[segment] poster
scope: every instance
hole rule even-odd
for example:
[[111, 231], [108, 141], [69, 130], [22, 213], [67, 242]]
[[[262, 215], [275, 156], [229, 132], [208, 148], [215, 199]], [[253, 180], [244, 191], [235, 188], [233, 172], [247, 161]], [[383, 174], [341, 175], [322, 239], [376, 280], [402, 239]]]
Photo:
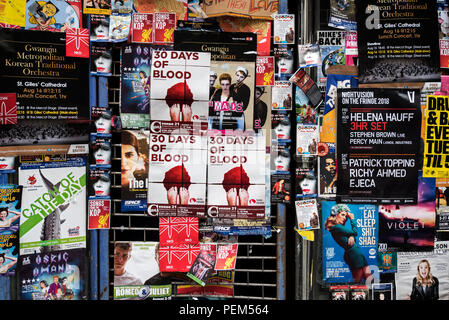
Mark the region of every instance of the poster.
[[[380, 274], [381, 273], [396, 273], [397, 271], [397, 252], [393, 251], [378, 251], [377, 256], [377, 262]], [[380, 232], [382, 232], [382, 230], [380, 227]], [[382, 243], [380, 246], [384, 247], [383, 246]], [[381, 224], [381, 219], [379, 221]]]
[[185, 273], [189, 271], [193, 263], [198, 255], [200, 251], [200, 243], [195, 244], [187, 244], [164, 246], [160, 245], [159, 250], [159, 267], [161, 272], [181, 272]]
[[346, 32], [344, 40], [345, 52], [345, 65], [350, 66], [357, 66], [358, 64], [358, 51], [357, 38], [357, 34], [356, 30], [351, 32]]
[[149, 13], [136, 13], [132, 15], [132, 26], [131, 41], [138, 43], [153, 43], [153, 14]]
[[318, 196], [318, 178], [316, 170], [316, 157], [305, 156], [301, 156], [297, 161], [297, 165], [295, 169], [296, 183], [296, 199], [309, 198], [314, 198]]
[[153, 40], [155, 44], [162, 44], [160, 45], [172, 44], [174, 40], [174, 32], [176, 25], [176, 13], [171, 13], [155, 12], [153, 15]]
[[4, 6], [0, 10], [0, 25], [5, 25], [12, 28], [19, 28], [25, 26], [26, 8], [26, 0], [2, 0], [0, 3]]
[[296, 137], [296, 155], [311, 155], [309, 156], [317, 155], [317, 144], [319, 140], [319, 126], [315, 125], [297, 124]]
[[86, 157], [70, 157], [66, 160], [45, 162], [25, 161], [23, 157], [19, 169], [19, 184], [23, 185], [22, 212], [20, 223], [20, 255], [30, 254], [35, 252], [46, 253], [58, 250], [65, 250], [86, 247], [86, 237], [87, 198], [86, 189]]
[[302, 90], [309, 100], [312, 107], [317, 108], [324, 102], [323, 96], [319, 89], [317, 85], [312, 79], [309, 74], [305, 72], [302, 68], [299, 68], [288, 80], [293, 83], [301, 90]]
[[160, 1], [158, 0], [134, 0], [133, 2], [134, 8], [137, 13], [144, 13], [167, 12], [172, 12], [176, 13], [177, 20], [187, 20], [187, 1], [169, 0]]
[[[449, 280], [448, 276], [449, 272], [447, 262], [449, 251], [448, 252], [449, 245], [448, 241], [439, 241], [435, 243], [434, 250], [427, 252], [398, 252], [398, 270], [395, 276], [396, 300], [410, 300], [414, 301], [431, 300], [449, 300]], [[427, 289], [424, 293], [423, 286], [423, 282], [427, 283]]]
[[435, 1], [431, 2], [424, 0], [418, 0], [411, 3], [386, 3], [382, 0], [372, 1], [368, 0], [356, 1], [357, 7], [356, 14], [358, 39], [359, 63], [359, 83], [375, 83], [440, 81], [439, 45], [438, 37], [428, 35], [438, 35], [438, 19]]
[[318, 30], [317, 33], [317, 37], [320, 55], [321, 59], [321, 63], [317, 69], [317, 83], [320, 88], [326, 86], [327, 70], [330, 66], [337, 65], [345, 65], [345, 31], [330, 31]]
[[109, 32], [110, 42], [122, 42], [127, 41], [129, 36], [131, 24], [131, 14], [113, 14], [110, 15]]
[[349, 300], [349, 285], [338, 285], [334, 286], [330, 286], [329, 288], [330, 300], [340, 301], [345, 300]]
[[165, 277], [160, 273], [159, 264], [159, 242], [114, 242], [114, 300], [134, 300], [157, 299], [169, 299], [172, 293], [172, 287], [170, 278]]
[[136, 211], [145, 211], [147, 207], [148, 179], [149, 162], [148, 158], [149, 154], [149, 131], [143, 130], [123, 130], [121, 134], [121, 209], [123, 212]]
[[303, 230], [308, 230], [319, 229], [320, 227], [317, 204], [316, 199], [307, 199], [295, 201], [296, 214], [297, 220], [297, 228], [302, 231]]
[[203, 9], [206, 15], [210, 18], [214, 17], [227, 16], [234, 16], [250, 18], [255, 19], [264, 19], [271, 20], [272, 18], [271, 16], [278, 13], [279, 1], [277, 0], [270, 1], [265, 4], [260, 3], [262, 2], [255, 3], [249, 0], [244, 0], [237, 2], [231, 0], [219, 1], [221, 2], [211, 1], [208, 0], [203, 2]]
[[89, 52], [90, 54], [89, 45], [89, 28], [68, 28], [66, 31], [66, 56], [68, 57], [89, 58]]
[[26, 6], [25, 29], [32, 30], [47, 31], [60, 32], [64, 32], [69, 28], [82, 28], [82, 23], [81, 0], [33, 0], [27, 0]]
[[180, 135], [173, 134], [169, 135], [155, 134], [151, 133], [150, 138], [149, 165], [151, 169], [149, 171], [149, 181], [147, 202], [148, 204], [148, 213], [152, 215], [180, 217], [196, 217], [204, 214], [206, 203], [206, 187], [207, 153], [207, 141], [205, 136], [184, 134]]
[[133, 0], [115, 0], [111, 1], [111, 12], [113, 13], [124, 14], [131, 13], [133, 10]]
[[52, 251], [52, 252], [21, 255], [19, 259], [20, 268], [19, 273], [19, 294], [21, 300], [87, 300], [88, 285], [86, 265], [87, 265], [87, 249], [79, 248], [80, 249], [60, 250]]
[[292, 190], [291, 187], [290, 174], [270, 174], [271, 182], [271, 189], [270, 198], [272, 203], [290, 203]]
[[270, 162], [270, 168], [271, 174], [275, 174], [290, 175], [290, 167], [291, 159], [290, 150], [291, 144], [290, 142], [278, 141], [274, 140], [270, 148], [270, 155], [271, 153]]
[[106, 76], [112, 76], [112, 44], [107, 42], [92, 42], [90, 46], [91, 54], [90, 52], [92, 64], [91, 62], [90, 73], [91, 75]]
[[271, 106], [272, 110], [292, 110], [293, 100], [292, 96], [293, 94], [293, 90], [292, 83], [288, 81], [275, 81], [272, 90], [272, 102]]
[[159, 217], [159, 242], [161, 246], [165, 246], [185, 244], [197, 244], [199, 241], [199, 222], [197, 217], [187, 217], [183, 218], [175, 217]]
[[288, 111], [284, 110], [272, 110], [271, 115], [272, 140], [280, 140], [283, 142], [291, 142], [291, 126], [290, 115]]
[[420, 170], [420, 175], [418, 181], [418, 203], [415, 205], [401, 205], [397, 204], [385, 205], [379, 205], [379, 245], [382, 250], [397, 251], [425, 251], [431, 250], [434, 244], [436, 222], [435, 205], [435, 178], [422, 178]]
[[110, 172], [109, 168], [105, 168], [100, 166], [90, 165], [88, 185], [88, 195], [89, 199], [110, 199], [111, 193], [111, 181]]
[[254, 114], [254, 130], [260, 134], [264, 135], [266, 139], [266, 146], [269, 146], [271, 142], [271, 108], [270, 106], [272, 102], [272, 86], [257, 86], [255, 89]]
[[249, 131], [249, 132], [239, 135], [208, 135], [208, 156], [207, 195], [215, 195], [207, 198], [207, 213], [208, 217], [220, 218], [261, 219], [265, 218], [265, 194], [266, 184], [265, 156], [266, 150], [264, 137], [255, 135]]
[[0, 263], [0, 276], [14, 276], [16, 273], [19, 250], [19, 223], [21, 214], [22, 186], [14, 185], [5, 185], [0, 187]]
[[238, 243], [233, 243], [231, 244], [218, 244], [217, 251], [217, 256], [215, 266], [215, 270], [234, 270], [235, 268], [237, 257], [238, 247]]
[[449, 151], [449, 146], [448, 142], [449, 132], [448, 111], [447, 109], [449, 96], [443, 96], [427, 95], [427, 101], [425, 134], [424, 155], [423, 176], [426, 177], [445, 178], [449, 177], [449, 159], [448, 155]]
[[293, 70], [294, 62], [294, 54], [292, 48], [278, 46], [273, 48], [273, 53], [275, 57], [275, 80], [288, 80], [291, 75], [295, 71]]
[[16, 94], [14, 93], [0, 93], [0, 125], [17, 124], [17, 103]]
[[208, 281], [208, 279], [214, 271], [217, 254], [217, 243], [200, 243], [200, 251], [194, 262], [191, 267], [186, 276], [202, 286], [205, 286]]
[[88, 93], [88, 71], [89, 63], [88, 59], [80, 59], [66, 56], [66, 49], [65, 34], [23, 30], [0, 29], [0, 46], [4, 58], [0, 63], [1, 74], [0, 79], [0, 86], [5, 93], [16, 93], [17, 103], [17, 119], [44, 120], [52, 120], [87, 119], [89, 115], [89, 94], [78, 94], [82, 92]]
[[356, 30], [357, 26], [356, 21], [356, 11], [355, 0], [330, 0], [330, 9], [328, 26], [341, 29], [352, 30]]
[[389, 301], [393, 300], [393, 284], [391, 283], [373, 283], [372, 286], [372, 300]]
[[327, 152], [324, 156], [319, 156], [318, 159], [319, 181], [318, 179], [319, 187], [319, 193], [320, 197], [332, 197], [336, 195], [337, 188], [336, 185], [338, 176], [337, 173], [335, 143], [326, 143], [327, 148]]
[[316, 44], [306, 44], [302, 45], [298, 45], [298, 63], [300, 68], [316, 67], [321, 65], [321, 60], [320, 49], [318, 45]]
[[150, 131], [153, 133], [170, 133], [175, 130], [180, 129], [198, 133], [198, 130], [206, 130], [208, 119], [209, 95], [209, 80], [207, 76], [210, 72], [210, 54], [205, 52], [181, 51], [154, 51], [152, 58], [151, 83], [151, 120]]
[[295, 14], [277, 14], [273, 16], [274, 44], [295, 44]]
[[420, 106], [420, 92], [416, 89], [339, 89], [338, 94], [337, 127], [337, 171], [339, 175], [337, 182], [337, 201], [352, 202], [406, 204], [417, 203], [418, 159], [420, 144], [421, 111]]
[[355, 283], [369, 283], [379, 279], [379, 275], [377, 271], [377, 264], [378, 216], [378, 211], [376, 205], [364, 204], [338, 204], [333, 201], [325, 201], [321, 202], [322, 212], [323, 248], [323, 280], [328, 283], [342, 282]]
[[[254, 33], [249, 33], [209, 32], [205, 33], [176, 30], [174, 49], [207, 52], [211, 53], [210, 71], [215, 75], [215, 81], [210, 83], [209, 104], [209, 129], [216, 129], [220, 130], [231, 129], [246, 130], [254, 127], [254, 98], [256, 71], [256, 52], [257, 40]], [[217, 43], [222, 44], [217, 47]]]
[[349, 288], [350, 295], [350, 299], [348, 300], [357, 301], [361, 301], [368, 300], [369, 296], [369, 290], [367, 285], [350, 285]]

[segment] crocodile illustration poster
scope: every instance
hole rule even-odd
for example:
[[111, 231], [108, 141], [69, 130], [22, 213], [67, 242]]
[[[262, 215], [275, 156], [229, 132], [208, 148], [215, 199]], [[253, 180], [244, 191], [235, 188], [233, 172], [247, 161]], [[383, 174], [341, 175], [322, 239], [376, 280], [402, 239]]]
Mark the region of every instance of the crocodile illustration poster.
[[86, 247], [86, 218], [87, 214], [86, 195], [86, 157], [73, 157], [62, 161], [55, 156], [46, 156], [39, 158], [44, 161], [38, 162], [33, 156], [26, 159], [22, 155], [19, 171], [19, 184], [23, 186], [23, 192], [22, 213], [20, 221], [20, 255], [35, 253], [42, 253]]

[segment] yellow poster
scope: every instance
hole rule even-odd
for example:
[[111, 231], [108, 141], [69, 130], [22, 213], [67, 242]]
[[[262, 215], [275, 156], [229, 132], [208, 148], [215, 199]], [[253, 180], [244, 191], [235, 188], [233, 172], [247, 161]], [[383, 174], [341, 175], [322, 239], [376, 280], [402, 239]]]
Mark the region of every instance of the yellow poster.
[[449, 96], [433, 95], [428, 95], [427, 98], [426, 123], [423, 172], [423, 177], [448, 178], [449, 176]]
[[336, 143], [336, 112], [335, 108], [333, 109], [323, 116], [323, 120], [320, 135], [320, 142], [335, 143]]
[[13, 26], [25, 27], [26, 4], [26, 0], [0, 0], [0, 23], [1, 23]]

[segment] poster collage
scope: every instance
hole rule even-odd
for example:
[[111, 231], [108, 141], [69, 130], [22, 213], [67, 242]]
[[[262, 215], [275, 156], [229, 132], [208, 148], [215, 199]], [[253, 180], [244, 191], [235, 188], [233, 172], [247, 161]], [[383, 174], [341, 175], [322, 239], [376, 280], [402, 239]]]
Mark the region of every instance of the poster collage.
[[[118, 200], [119, 210], [158, 221], [158, 238], [153, 241], [113, 241], [113, 300], [172, 299], [172, 295], [233, 297], [240, 236], [254, 235], [271, 238], [277, 205], [286, 205], [296, 218], [294, 229], [306, 242], [322, 244], [320, 284], [328, 290], [330, 300], [449, 300], [449, 241], [443, 236], [449, 229], [449, 81], [448, 77], [449, 5], [447, 0], [416, 0], [411, 4], [380, 0], [329, 0], [329, 26], [315, 32], [310, 43], [300, 43], [297, 14], [278, 12], [278, 0], [270, 6], [233, 5], [233, 1], [164, 0], [24, 0], [0, 2], [0, 67], [0, 275], [18, 279], [20, 300], [82, 300], [88, 297], [88, 230], [111, 229], [113, 200]], [[97, 102], [92, 93], [97, 80], [104, 83], [119, 74], [118, 109]], [[120, 184], [114, 176], [114, 159], [120, 159]], [[119, 155], [113, 150], [119, 144]]]

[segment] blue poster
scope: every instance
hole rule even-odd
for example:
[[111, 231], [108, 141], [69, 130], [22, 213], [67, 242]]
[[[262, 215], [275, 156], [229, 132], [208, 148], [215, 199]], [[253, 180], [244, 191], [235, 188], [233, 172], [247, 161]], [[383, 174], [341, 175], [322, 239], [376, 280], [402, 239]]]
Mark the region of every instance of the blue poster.
[[358, 77], [351, 75], [327, 74], [326, 88], [325, 101], [324, 111], [323, 115], [324, 115], [333, 110], [335, 107], [337, 96], [337, 89], [344, 88], [358, 88]]
[[329, 283], [371, 283], [375, 280], [378, 281], [379, 277], [377, 262], [378, 214], [377, 206], [368, 204], [338, 204], [334, 201], [322, 201], [323, 256], [323, 280]]

